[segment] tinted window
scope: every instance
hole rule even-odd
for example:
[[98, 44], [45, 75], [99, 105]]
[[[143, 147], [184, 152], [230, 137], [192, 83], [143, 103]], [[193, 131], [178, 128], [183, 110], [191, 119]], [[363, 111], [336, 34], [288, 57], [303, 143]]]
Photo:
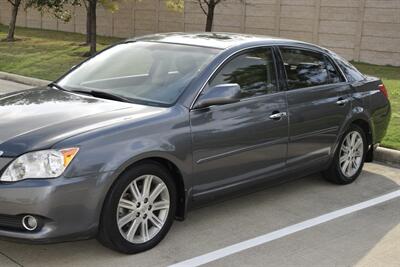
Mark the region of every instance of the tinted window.
[[332, 53], [332, 55], [335, 60], [343, 72], [349, 82], [352, 82], [364, 80], [364, 76], [351, 64], [346, 60], [336, 54]]
[[131, 42], [116, 45], [100, 53], [79, 66], [59, 81], [59, 84], [69, 90], [90, 90], [103, 91], [141, 102], [146, 103], [152, 103], [170, 105], [174, 103], [192, 80], [214, 57], [220, 50], [215, 49], [173, 44], [145, 42]]
[[289, 89], [293, 89], [302, 88], [321, 85], [342, 82], [344, 80], [330, 61], [330, 60], [320, 53], [305, 50], [285, 48], [281, 48], [281, 52], [287, 76], [287, 80]]
[[260, 49], [255, 49], [237, 56], [226, 64], [222, 68], [212, 80], [210, 83], [210, 87], [222, 84], [231, 83], [236, 83], [241, 86], [242, 94], [242, 98], [243, 98], [277, 92], [277, 83], [275, 67], [272, 50], [267, 48]]
[[343, 82], [345, 81], [341, 74], [339, 72], [334, 66], [329, 59], [325, 57], [326, 61], [326, 67], [328, 71], [328, 83], [334, 83]]

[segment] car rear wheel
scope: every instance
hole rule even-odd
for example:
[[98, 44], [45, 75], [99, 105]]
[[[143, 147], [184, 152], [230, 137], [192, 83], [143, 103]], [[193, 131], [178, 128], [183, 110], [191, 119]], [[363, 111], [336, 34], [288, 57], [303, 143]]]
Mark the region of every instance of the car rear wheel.
[[367, 148], [366, 136], [362, 128], [361, 128], [356, 125], [351, 125], [349, 129], [345, 133], [341, 139], [333, 160], [328, 170], [324, 172], [325, 177], [330, 181], [337, 184], [347, 184], [351, 183], [357, 179], [361, 172], [364, 164]]
[[100, 242], [106, 246], [123, 253], [130, 254], [138, 253], [152, 248], [158, 244], [165, 236], [169, 230], [173, 222], [176, 209], [176, 190], [175, 185], [167, 169], [155, 162], [148, 162], [134, 167], [122, 174], [111, 189], [105, 202], [102, 214], [98, 238]]

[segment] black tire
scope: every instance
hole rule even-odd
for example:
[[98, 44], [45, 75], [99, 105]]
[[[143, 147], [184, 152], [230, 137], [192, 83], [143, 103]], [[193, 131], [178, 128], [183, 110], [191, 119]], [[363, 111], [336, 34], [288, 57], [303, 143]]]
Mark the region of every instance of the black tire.
[[[343, 135], [341, 138], [337, 148], [335, 152], [334, 157], [331, 164], [327, 170], [323, 172], [325, 178], [329, 181], [335, 184], [342, 185], [350, 184], [356, 180], [359, 176], [362, 170], [364, 164], [368, 146], [367, 141], [366, 135], [363, 129], [353, 123], [349, 128]], [[349, 133], [354, 131], [358, 132], [362, 138], [363, 144], [363, 150], [361, 158], [362, 159], [359, 168], [355, 174], [349, 177], [343, 174], [343, 172], [341, 169], [339, 161], [340, 159], [340, 153], [342, 145], [345, 139]]]
[[[116, 251], [127, 254], [136, 254], [151, 249], [161, 242], [168, 232], [174, 220], [176, 211], [177, 200], [176, 187], [172, 177], [168, 170], [162, 165], [153, 161], [146, 161], [130, 168], [120, 175], [108, 193], [103, 208], [100, 220], [99, 230], [97, 238], [103, 245]], [[117, 223], [118, 204], [121, 197], [125, 190], [132, 181], [143, 175], [154, 175], [160, 178], [165, 184], [168, 189], [170, 200], [170, 205], [167, 217], [161, 229], [153, 238], [146, 242], [138, 244], [132, 243], [125, 239], [120, 232]]]

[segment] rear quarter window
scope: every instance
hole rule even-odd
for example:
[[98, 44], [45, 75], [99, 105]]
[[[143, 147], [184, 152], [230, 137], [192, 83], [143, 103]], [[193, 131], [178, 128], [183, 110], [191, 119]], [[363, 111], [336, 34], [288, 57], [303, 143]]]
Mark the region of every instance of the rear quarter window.
[[365, 76], [360, 72], [350, 63], [346, 60], [338, 55], [334, 53], [331, 53], [333, 58], [344, 74], [349, 82], [352, 82], [361, 81], [365, 79]]

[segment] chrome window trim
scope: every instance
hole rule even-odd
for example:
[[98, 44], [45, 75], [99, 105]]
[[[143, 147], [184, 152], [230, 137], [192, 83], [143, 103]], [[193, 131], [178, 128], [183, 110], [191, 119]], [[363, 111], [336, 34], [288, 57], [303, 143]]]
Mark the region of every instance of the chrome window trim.
[[[263, 45], [257, 45], [244, 48], [234, 52], [225, 58], [214, 70], [209, 76], [200, 89], [197, 93], [195, 97], [190, 106], [189, 110], [193, 110], [194, 105], [210, 80], [214, 75], [221, 67], [224, 64], [233, 57], [242, 52], [247, 50], [259, 48], [269, 48], [273, 49], [273, 47], [277, 47], [280, 54], [280, 47], [296, 48], [297, 49], [309, 51], [316, 53], [320, 53], [329, 59], [335, 66], [340, 72], [346, 83], [348, 83], [348, 79], [336, 62], [329, 53], [323, 48], [320, 49], [323, 51], [320, 51], [310, 48], [295, 45], [291, 44], [287, 45], [283, 44], [265, 44]], [[278, 67], [276, 63], [276, 58], [274, 54], [274, 64], [277, 72]], [[278, 93], [280, 92], [275, 92]]]

